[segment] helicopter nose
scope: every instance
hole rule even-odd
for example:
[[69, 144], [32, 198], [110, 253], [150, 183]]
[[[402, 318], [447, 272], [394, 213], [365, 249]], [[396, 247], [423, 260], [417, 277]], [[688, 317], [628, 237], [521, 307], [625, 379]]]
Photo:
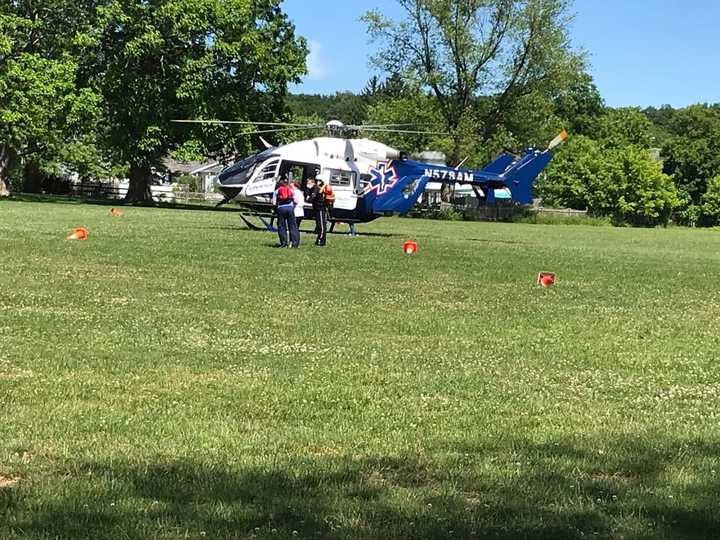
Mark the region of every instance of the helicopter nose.
[[229, 200], [239, 195], [243, 188], [242, 186], [234, 186], [222, 185], [222, 183], [217, 187], [225, 197]]

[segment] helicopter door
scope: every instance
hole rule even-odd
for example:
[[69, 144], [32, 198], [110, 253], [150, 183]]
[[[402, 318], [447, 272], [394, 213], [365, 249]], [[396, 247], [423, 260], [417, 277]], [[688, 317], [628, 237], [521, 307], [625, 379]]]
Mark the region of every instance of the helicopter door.
[[298, 182], [299, 185], [304, 188], [309, 177], [315, 175], [315, 172], [320, 170], [320, 166], [316, 164], [312, 163], [296, 162], [287, 160], [283, 160], [279, 172], [281, 177], [285, 175], [289, 180]]
[[353, 171], [347, 171], [335, 169], [326, 169], [329, 174], [330, 183], [336, 196], [334, 207], [338, 209], [349, 210], [354, 210], [357, 204], [357, 197], [355, 193], [355, 187], [357, 183], [357, 173]]

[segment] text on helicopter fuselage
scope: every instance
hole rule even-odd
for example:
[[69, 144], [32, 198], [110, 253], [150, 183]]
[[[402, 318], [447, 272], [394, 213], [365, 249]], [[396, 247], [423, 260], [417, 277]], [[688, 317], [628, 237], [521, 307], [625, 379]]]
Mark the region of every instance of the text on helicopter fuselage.
[[426, 168], [424, 172], [424, 177], [441, 180], [447, 180], [459, 182], [473, 182], [473, 175], [471, 172], [448, 170]]

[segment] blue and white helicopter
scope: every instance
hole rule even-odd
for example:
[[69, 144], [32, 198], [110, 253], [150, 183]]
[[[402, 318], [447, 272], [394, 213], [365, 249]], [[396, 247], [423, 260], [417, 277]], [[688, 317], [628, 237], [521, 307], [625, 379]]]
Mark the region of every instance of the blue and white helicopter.
[[[223, 203], [236, 200], [247, 213], [243, 218], [248, 225], [256, 229], [246, 218], [250, 215], [259, 217], [266, 228], [271, 228], [267, 219], [272, 216], [271, 196], [280, 177], [291, 177], [303, 186], [311, 175], [332, 186], [336, 199], [330, 214], [330, 220], [351, 223], [366, 223], [384, 215], [405, 214], [415, 205], [430, 182], [468, 185], [489, 204], [493, 203], [496, 189], [508, 189], [513, 201], [522, 204], [531, 204], [533, 184], [536, 178], [552, 159], [552, 150], [567, 138], [565, 130], [553, 140], [546, 150], [526, 149], [520, 156], [505, 152], [480, 170], [447, 167], [413, 161], [403, 152], [367, 138], [345, 138], [345, 134], [366, 131], [391, 131], [403, 133], [428, 133], [396, 128], [402, 125], [347, 126], [334, 120], [327, 123], [328, 136], [309, 139], [275, 147], [263, 140], [265, 150], [234, 163], [219, 173], [219, 188], [225, 197]], [[323, 126], [272, 123], [273, 129], [263, 129], [253, 133], [267, 133], [300, 127], [315, 129]], [[264, 126], [269, 124], [249, 122], [199, 121], [186, 122], [233, 123]], [[306, 204], [305, 215], [312, 218], [313, 210]]]

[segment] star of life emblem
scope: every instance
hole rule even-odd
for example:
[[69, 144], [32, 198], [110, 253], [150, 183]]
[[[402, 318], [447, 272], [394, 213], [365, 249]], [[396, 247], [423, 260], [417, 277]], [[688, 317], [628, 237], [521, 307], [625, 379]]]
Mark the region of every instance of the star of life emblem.
[[373, 191], [378, 195], [382, 195], [392, 188], [396, 184], [399, 179], [397, 172], [391, 161], [386, 161], [384, 162], [379, 162], [375, 167], [370, 168], [369, 172], [372, 177], [369, 184], [365, 189], [366, 193]]

